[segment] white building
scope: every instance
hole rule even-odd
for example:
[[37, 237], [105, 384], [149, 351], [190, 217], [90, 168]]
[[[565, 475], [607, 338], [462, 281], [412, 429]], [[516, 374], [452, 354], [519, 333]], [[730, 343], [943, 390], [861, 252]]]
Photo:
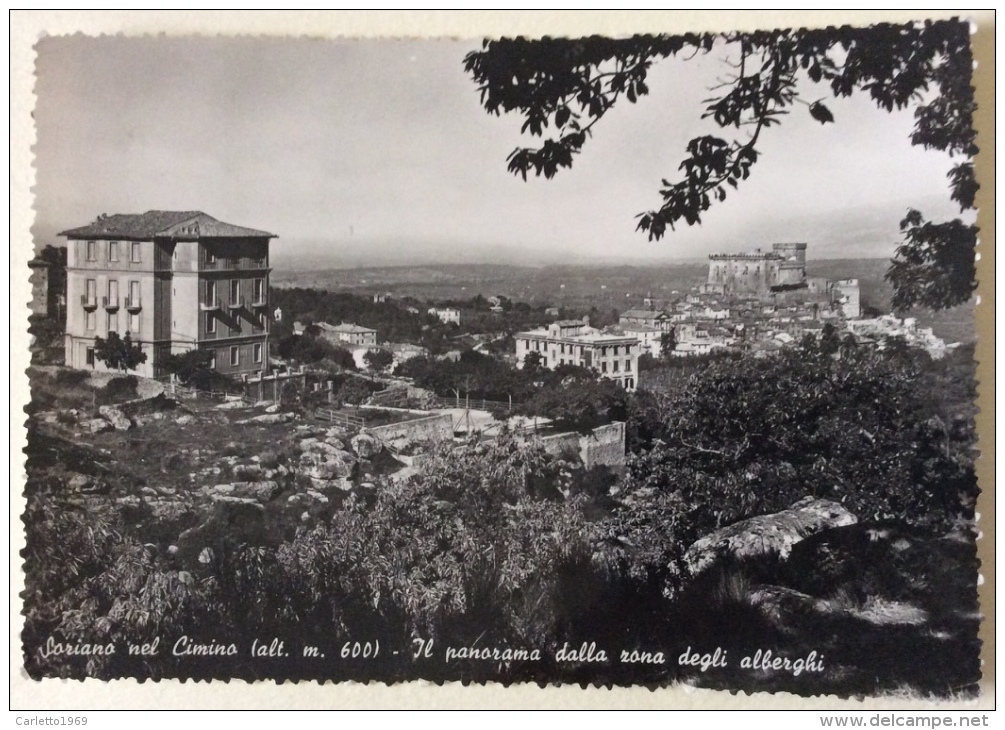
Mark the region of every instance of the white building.
[[442, 322], [446, 324], [452, 323], [460, 325], [460, 312], [458, 309], [450, 308], [441, 309], [434, 307], [428, 309], [428, 314], [437, 317]]
[[847, 279], [834, 282], [834, 288], [839, 296], [838, 301], [845, 319], [858, 319], [861, 315], [860, 294], [859, 279]]
[[626, 336], [634, 337], [639, 343], [640, 349], [638, 354], [649, 354], [657, 357], [661, 354], [662, 342], [664, 330], [654, 326], [646, 324], [623, 324], [618, 327], [623, 331]]
[[566, 364], [591, 368], [604, 378], [613, 380], [628, 391], [636, 390], [638, 379], [638, 359], [640, 348], [638, 340], [631, 335], [605, 333], [589, 326], [588, 319], [580, 320], [562, 320], [552, 323], [547, 327], [515, 334], [517, 366], [523, 368], [526, 356], [533, 352], [540, 354], [543, 366], [553, 369]]

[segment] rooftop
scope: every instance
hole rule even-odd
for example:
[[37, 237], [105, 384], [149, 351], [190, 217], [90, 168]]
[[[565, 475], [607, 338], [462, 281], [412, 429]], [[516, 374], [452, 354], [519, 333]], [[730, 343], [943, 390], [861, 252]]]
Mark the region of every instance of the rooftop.
[[124, 214], [102, 215], [88, 225], [60, 232], [60, 236], [79, 239], [98, 239], [151, 240], [155, 238], [172, 238], [190, 240], [205, 238], [277, 238], [275, 234], [222, 222], [200, 211], [161, 211], [154, 210], [139, 214]]
[[667, 316], [663, 312], [643, 309], [634, 309], [623, 312], [620, 316], [624, 318], [650, 318], [663, 317]]

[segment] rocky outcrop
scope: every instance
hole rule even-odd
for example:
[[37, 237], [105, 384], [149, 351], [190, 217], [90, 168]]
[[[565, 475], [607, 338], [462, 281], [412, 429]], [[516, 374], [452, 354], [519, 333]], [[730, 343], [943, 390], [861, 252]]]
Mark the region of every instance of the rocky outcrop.
[[108, 431], [114, 430], [114, 426], [109, 422], [102, 418], [84, 420], [80, 425], [85, 432], [91, 434], [96, 434]]
[[108, 422], [115, 430], [124, 431], [132, 428], [132, 423], [128, 417], [118, 408], [109, 405], [105, 405], [98, 408], [99, 416]]
[[685, 556], [685, 566], [692, 576], [698, 575], [715, 566], [723, 563], [770, 557], [786, 559], [795, 544], [810, 536], [829, 529], [857, 523], [857, 517], [836, 502], [811, 497], [807, 497], [795, 503], [788, 509], [777, 513], [750, 518], [720, 529], [695, 542], [688, 550]]
[[212, 509], [209, 515], [198, 525], [182, 532], [174, 543], [177, 547], [177, 555], [186, 564], [192, 564], [204, 549], [213, 545], [224, 536], [238, 543], [253, 545], [262, 544], [267, 537], [265, 507], [255, 499], [225, 495], [213, 495], [212, 500]]
[[300, 441], [298, 447], [301, 451], [298, 468], [299, 473], [313, 480], [340, 480], [349, 477], [357, 459], [353, 454], [342, 450], [326, 441], [320, 441], [315, 438], [308, 438]]
[[350, 442], [352, 449], [359, 458], [370, 459], [381, 451], [382, 445], [380, 441], [368, 434], [364, 433], [360, 433], [353, 437]]

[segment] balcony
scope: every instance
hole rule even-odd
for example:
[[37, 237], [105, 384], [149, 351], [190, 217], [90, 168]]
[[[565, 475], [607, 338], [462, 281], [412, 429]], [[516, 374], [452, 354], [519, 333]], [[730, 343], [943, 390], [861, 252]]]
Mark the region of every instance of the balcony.
[[81, 297], [81, 303], [83, 307], [86, 311], [94, 311], [97, 307], [97, 301], [96, 297], [90, 297], [84, 293]]
[[203, 311], [213, 311], [221, 309], [221, 303], [219, 297], [208, 297], [201, 302], [200, 303], [200, 309]]
[[259, 297], [253, 297], [251, 303], [251, 308], [265, 308], [269, 307], [267, 299], [264, 294]]
[[245, 302], [239, 297], [233, 299], [228, 303], [227, 308], [230, 310], [239, 310], [245, 307]]
[[102, 298], [102, 304], [104, 308], [108, 311], [117, 311], [120, 307], [120, 303], [118, 297], [106, 297], [108, 296]]
[[131, 313], [138, 313], [142, 309], [141, 298], [139, 297], [126, 297], [125, 302], [125, 308]]

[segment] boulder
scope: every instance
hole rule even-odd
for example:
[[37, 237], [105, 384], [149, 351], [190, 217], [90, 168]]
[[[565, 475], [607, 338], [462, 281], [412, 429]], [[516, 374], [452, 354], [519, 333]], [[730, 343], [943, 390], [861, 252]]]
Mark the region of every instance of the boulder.
[[233, 489], [232, 494], [236, 497], [244, 497], [253, 499], [262, 502], [267, 502], [275, 498], [282, 490], [277, 482], [269, 480], [261, 481], [236, 482], [230, 485]]
[[314, 491], [324, 491], [337, 490], [345, 492], [352, 491], [353, 487], [352, 481], [347, 478], [327, 479], [308, 478]]
[[100, 416], [111, 424], [115, 430], [124, 431], [132, 428], [132, 423], [128, 417], [119, 409], [113, 406], [106, 405], [99, 407], [98, 412]]
[[310, 451], [315, 444], [319, 443], [318, 439], [314, 437], [310, 437], [302, 439], [298, 442], [298, 449], [302, 452], [306, 452]]
[[83, 492], [88, 491], [94, 482], [93, 478], [87, 475], [76, 473], [74, 473], [67, 482], [67, 486], [69, 490]]
[[208, 546], [216, 545], [224, 536], [237, 542], [252, 545], [262, 545], [267, 539], [265, 509], [263, 505], [254, 499], [224, 495], [215, 495], [212, 499], [212, 506], [209, 513], [201, 523], [180, 533], [173, 544], [177, 546], [177, 555], [184, 565], [193, 565], [197, 560], [200, 553]]
[[345, 478], [351, 473], [351, 466], [336, 460], [328, 460], [317, 463], [302, 465], [301, 472], [303, 475], [312, 479], [323, 480], [331, 480]]
[[826, 530], [856, 523], [858, 518], [836, 502], [810, 497], [806, 497], [781, 512], [753, 517], [722, 528], [698, 540], [688, 549], [684, 559], [686, 568], [693, 577], [715, 566], [728, 562], [764, 558], [787, 558], [795, 544], [808, 537]]
[[175, 419], [175, 423], [178, 425], [187, 425], [191, 423], [196, 419], [191, 415], [185, 414]]
[[278, 402], [268, 406], [264, 409], [266, 413], [272, 414], [273, 413], [277, 413], [279, 410], [279, 406]]
[[353, 437], [350, 442], [353, 450], [359, 457], [369, 459], [381, 451], [382, 445], [380, 441], [368, 434], [360, 433]]
[[304, 475], [316, 479], [328, 480], [348, 477], [356, 460], [355, 456], [348, 452], [341, 451], [326, 443], [314, 441], [307, 446], [308, 450], [301, 455], [299, 462], [299, 472]]
[[232, 470], [234, 478], [244, 481], [257, 481], [262, 477], [263, 471], [260, 465], [256, 464], [236, 464]]
[[101, 418], [85, 420], [81, 425], [85, 431], [91, 434], [95, 434], [104, 432], [114, 430], [114, 426], [106, 420]]

